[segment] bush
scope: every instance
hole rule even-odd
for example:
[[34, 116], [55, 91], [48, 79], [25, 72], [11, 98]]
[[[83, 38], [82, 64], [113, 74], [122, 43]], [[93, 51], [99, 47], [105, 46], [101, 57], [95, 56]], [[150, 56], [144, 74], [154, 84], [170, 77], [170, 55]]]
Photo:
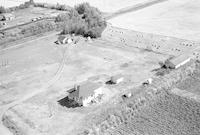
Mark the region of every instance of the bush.
[[77, 6], [74, 6], [76, 7], [68, 12], [70, 13], [62, 14], [58, 15], [56, 18], [56, 22], [64, 22], [64, 27], [62, 32], [60, 33], [65, 34], [70, 34], [74, 33], [78, 35], [89, 36], [93, 38], [96, 38], [101, 36], [101, 34], [105, 28], [106, 27], [106, 23], [104, 19], [103, 19], [100, 11], [96, 8], [92, 7], [87, 3], [84, 3]]
[[68, 11], [72, 9], [71, 7], [63, 4], [63, 5], [58, 3], [56, 4], [40, 3], [34, 3], [35, 8], [36, 7], [40, 7], [44, 8], [53, 9], [64, 11]]
[[22, 36], [23, 35], [29, 36], [38, 34], [54, 30], [56, 25], [54, 24], [56, 23], [51, 22], [47, 22], [43, 21], [45, 22], [38, 22], [35, 24], [28, 27], [23, 28], [21, 32]]
[[0, 6], [0, 14], [5, 13], [6, 13], [6, 9], [2, 6]]

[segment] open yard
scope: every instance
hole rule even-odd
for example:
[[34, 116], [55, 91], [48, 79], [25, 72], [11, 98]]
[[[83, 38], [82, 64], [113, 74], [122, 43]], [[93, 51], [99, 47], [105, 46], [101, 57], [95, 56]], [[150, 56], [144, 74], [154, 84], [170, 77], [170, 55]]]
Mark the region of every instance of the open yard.
[[[123, 46], [116, 46], [115, 43], [109, 42], [100, 39], [90, 42], [81, 41], [76, 45], [71, 45], [71, 49], [67, 51], [66, 63], [63, 68], [61, 75], [58, 80], [49, 87], [47, 92], [32, 98], [24, 103], [15, 107], [8, 112], [9, 119], [13, 119], [16, 123], [30, 120], [35, 127], [29, 127], [30, 129], [39, 132], [44, 132], [39, 130], [44, 130], [50, 134], [54, 135], [59, 132], [62, 133], [70, 132], [75, 126], [77, 121], [90, 112], [90, 109], [80, 114], [80, 110], [71, 112], [58, 105], [57, 102], [61, 97], [65, 96], [66, 91], [75, 84], [86, 80], [99, 81], [105, 85], [105, 79], [110, 77], [111, 75], [122, 74], [125, 76], [126, 80], [122, 85], [111, 88], [107, 87], [104, 90], [111, 94], [105, 100], [106, 103], [112, 97], [124, 91], [130, 87], [139, 85], [143, 81], [153, 75], [152, 70], [159, 67], [158, 62], [163, 61], [168, 58], [168, 55], [159, 54], [135, 48]], [[1, 105], [6, 104], [19, 99], [34, 91], [36, 91], [45, 85], [55, 74], [62, 60], [63, 51], [63, 47], [55, 44], [57, 36], [52, 34], [51, 36], [32, 42], [28, 43], [24, 46], [1, 52], [0, 56], [2, 65], [0, 70], [1, 76], [1, 89], [0, 93]], [[56, 113], [50, 121], [49, 116], [49, 108], [53, 105], [58, 106], [54, 108]], [[24, 124], [17, 124], [24, 132], [28, 130], [22, 128], [27, 126], [27, 123]], [[37, 117], [42, 117], [43, 121]], [[46, 123], [50, 124], [46, 127]], [[55, 109], [57, 107], [62, 109]], [[36, 109], [36, 112], [32, 110]], [[75, 121], [74, 118], [78, 119]]]

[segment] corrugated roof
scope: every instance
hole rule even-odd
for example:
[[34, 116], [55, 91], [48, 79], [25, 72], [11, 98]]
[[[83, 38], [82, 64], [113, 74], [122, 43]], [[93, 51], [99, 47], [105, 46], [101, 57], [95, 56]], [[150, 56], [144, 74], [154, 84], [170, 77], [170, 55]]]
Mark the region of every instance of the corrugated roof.
[[190, 54], [182, 54], [184, 55], [179, 55], [179, 56], [172, 59], [170, 61], [172, 64], [177, 65], [189, 59], [190, 58], [192, 58], [188, 55]]
[[101, 85], [97, 83], [89, 82], [89, 81], [85, 83], [80, 85], [79, 92], [79, 98], [82, 97], [83, 99], [88, 97], [94, 94], [94, 91], [100, 87]]

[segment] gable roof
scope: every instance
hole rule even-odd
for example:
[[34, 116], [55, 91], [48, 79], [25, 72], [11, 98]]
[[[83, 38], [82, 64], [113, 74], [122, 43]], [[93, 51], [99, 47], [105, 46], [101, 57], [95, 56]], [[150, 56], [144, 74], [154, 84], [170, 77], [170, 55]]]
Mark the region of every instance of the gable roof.
[[85, 83], [80, 85], [79, 90], [79, 98], [82, 97], [83, 99], [88, 97], [94, 94], [94, 91], [100, 87], [100, 84], [96, 83], [94, 83], [89, 81]]
[[180, 64], [186, 62], [184, 61], [188, 61], [191, 57], [189, 55], [186, 54], [180, 55], [179, 56], [174, 58], [169, 61], [176, 66]]
[[58, 41], [62, 42], [62, 41], [68, 37], [61, 35], [58, 37]]

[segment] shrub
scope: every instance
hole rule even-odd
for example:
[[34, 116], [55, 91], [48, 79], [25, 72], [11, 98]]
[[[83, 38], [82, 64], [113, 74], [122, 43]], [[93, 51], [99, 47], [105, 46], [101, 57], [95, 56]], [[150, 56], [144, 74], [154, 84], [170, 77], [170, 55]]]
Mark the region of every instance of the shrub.
[[51, 22], [47, 22], [43, 21], [45, 22], [37, 22], [36, 24], [26, 27], [22, 29], [21, 34], [25, 35], [27, 36], [28, 34], [28, 36], [33, 35], [34, 35], [46, 32], [51, 31], [55, 29], [55, 23]]
[[34, 3], [35, 8], [36, 7], [40, 7], [44, 8], [53, 9], [64, 11], [68, 11], [72, 9], [71, 7], [63, 4], [58, 4], [60, 3], [55, 4], [41, 3]]

